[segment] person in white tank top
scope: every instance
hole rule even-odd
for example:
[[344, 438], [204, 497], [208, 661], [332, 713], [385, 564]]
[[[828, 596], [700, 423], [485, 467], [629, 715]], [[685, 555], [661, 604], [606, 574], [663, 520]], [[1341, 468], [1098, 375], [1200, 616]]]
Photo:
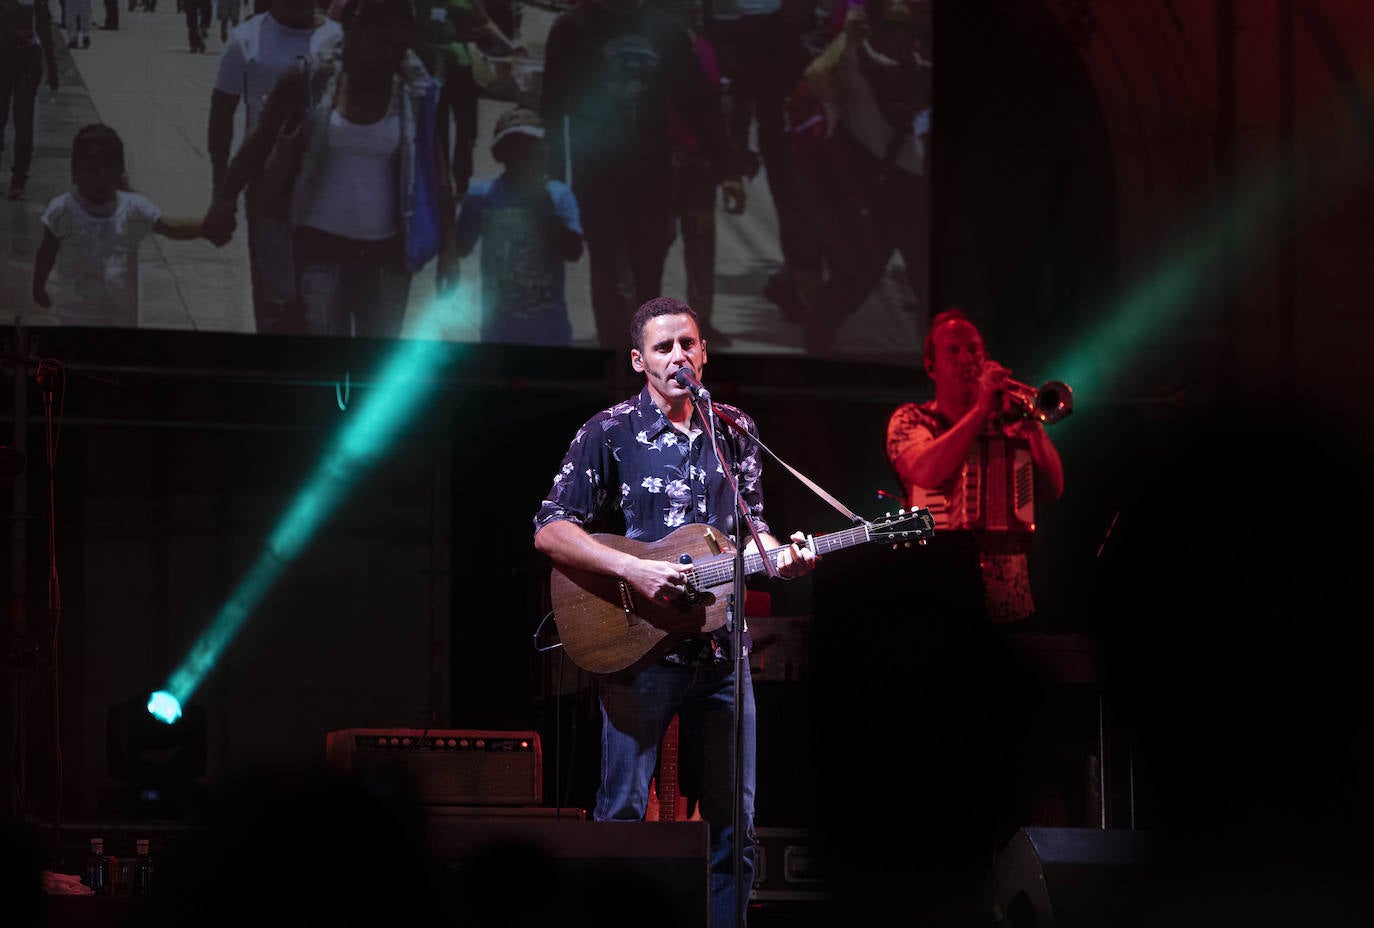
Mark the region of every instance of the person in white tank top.
[[[283, 126], [301, 122], [298, 161], [287, 188], [275, 192], [273, 202], [257, 206], [289, 214], [297, 287], [304, 311], [304, 330], [310, 334], [394, 337], [401, 333], [416, 259], [407, 250], [418, 195], [437, 197], [441, 240], [450, 240], [453, 214], [444, 146], [435, 137], [423, 153], [417, 151], [417, 128], [422, 118], [432, 121], [438, 86], [411, 50], [418, 40], [418, 27], [410, 0], [352, 0], [344, 6], [340, 19], [343, 32], [336, 40], [316, 44], [304, 70], [287, 74], [277, 83], [254, 130], [246, 138], [230, 164], [207, 217], [207, 230], [214, 241], [228, 241], [239, 190], [262, 173]], [[421, 167], [429, 168], [437, 187], [424, 193], [416, 180]]]

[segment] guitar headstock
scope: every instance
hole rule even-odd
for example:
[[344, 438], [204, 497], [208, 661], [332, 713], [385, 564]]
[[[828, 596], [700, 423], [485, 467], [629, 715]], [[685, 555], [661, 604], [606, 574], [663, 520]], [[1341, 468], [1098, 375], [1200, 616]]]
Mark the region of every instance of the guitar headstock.
[[896, 547], [903, 544], [909, 547], [912, 544], [925, 545], [934, 534], [936, 524], [928, 508], [914, 508], [910, 510], [901, 509], [896, 515], [885, 513], [884, 517], [867, 523], [867, 528], [870, 539], [876, 541], [889, 541]]

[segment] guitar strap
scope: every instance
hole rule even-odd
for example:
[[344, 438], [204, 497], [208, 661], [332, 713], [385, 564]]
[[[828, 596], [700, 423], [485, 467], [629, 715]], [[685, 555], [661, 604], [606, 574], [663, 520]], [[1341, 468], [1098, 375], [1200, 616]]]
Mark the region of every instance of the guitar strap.
[[[765, 451], [809, 488], [847, 518], [856, 523], [864, 523], [864, 519], [853, 512], [808, 477], [782, 459], [775, 453], [760, 439], [755, 436], [754, 439]], [[715, 412], [718, 416], [742, 432], [746, 431], [730, 413], [720, 407], [716, 407]]]
[[[735, 491], [735, 497], [740, 510], [733, 515], [747, 527], [759, 554], [767, 576], [776, 579], [779, 575], [777, 566], [770, 557], [765, 556], [765, 547], [752, 518], [747, 511], [747, 507], [739, 496], [735, 477], [726, 472], [725, 477]], [[742, 432], [748, 434], [731, 415], [724, 414], [723, 418]], [[708, 425], [711, 443], [714, 448], [717, 444], [717, 436], [713, 425]], [[713, 416], [719, 412], [707, 397], [706, 402], [709, 414]], [[743, 532], [738, 532], [740, 551], [744, 549]], [[726, 464], [717, 447], [716, 453], [722, 466]]]

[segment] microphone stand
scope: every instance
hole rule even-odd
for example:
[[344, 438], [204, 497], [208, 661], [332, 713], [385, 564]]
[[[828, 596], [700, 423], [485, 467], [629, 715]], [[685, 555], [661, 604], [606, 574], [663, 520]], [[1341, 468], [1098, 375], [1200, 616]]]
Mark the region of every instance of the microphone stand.
[[[731, 464], [725, 460], [717, 441], [715, 408], [708, 392], [702, 389], [693, 393], [706, 409], [706, 424], [714, 453], [731, 488], [736, 516], [733, 587], [727, 606], [727, 621], [734, 664], [733, 675], [733, 734], [731, 767], [733, 775], [732, 852], [732, 875], [735, 892], [734, 924], [741, 927], [748, 897], [743, 874], [742, 832], [745, 826], [743, 765], [744, 747], [743, 704], [745, 696], [744, 680], [748, 670], [748, 657], [744, 650], [745, 554], [745, 528], [753, 539], [767, 575], [773, 578], [778, 576], [776, 565], [768, 555], [752, 518], [742, 498]], [[732, 417], [721, 414], [738, 429], [740, 424]]]

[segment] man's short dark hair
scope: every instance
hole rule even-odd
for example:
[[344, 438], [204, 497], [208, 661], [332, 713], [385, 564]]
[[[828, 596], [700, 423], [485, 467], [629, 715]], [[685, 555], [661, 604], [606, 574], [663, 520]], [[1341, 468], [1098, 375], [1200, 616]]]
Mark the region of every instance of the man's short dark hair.
[[665, 315], [685, 314], [690, 316], [700, 330], [700, 321], [697, 313], [687, 303], [670, 297], [660, 296], [643, 303], [635, 312], [631, 321], [630, 331], [632, 347], [642, 350], [642, 342], [645, 325], [652, 318]]

